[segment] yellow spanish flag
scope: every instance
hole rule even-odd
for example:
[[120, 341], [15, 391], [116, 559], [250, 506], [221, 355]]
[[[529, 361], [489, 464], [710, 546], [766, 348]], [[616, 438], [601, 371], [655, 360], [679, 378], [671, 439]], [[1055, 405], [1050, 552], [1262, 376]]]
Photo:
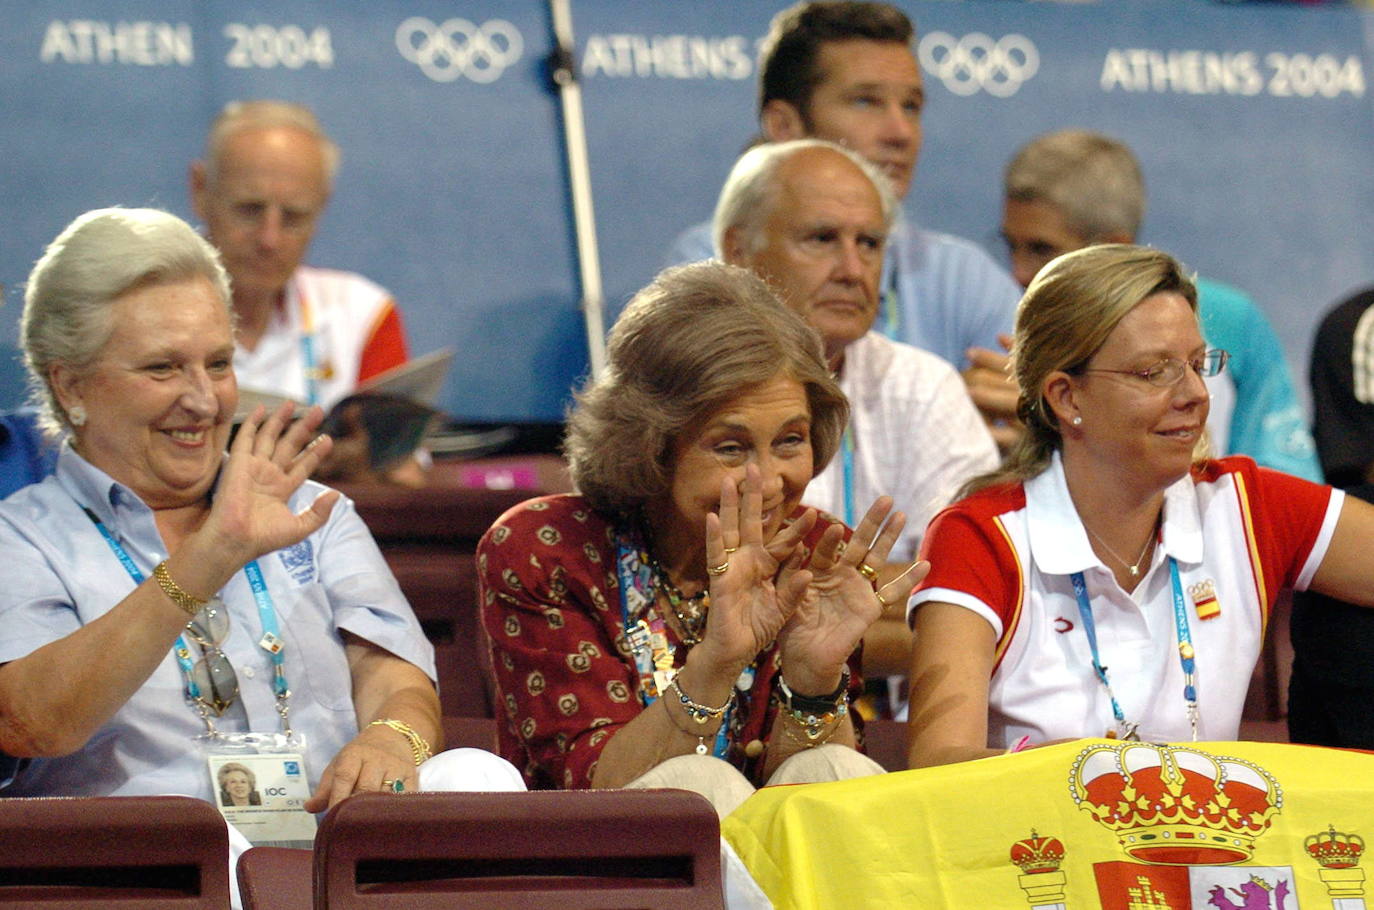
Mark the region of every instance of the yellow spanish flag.
[[826, 784], [764, 788], [724, 821], [722, 833], [778, 910], [874, 908], [1077, 910], [1341, 910], [1374, 909], [1374, 882], [1367, 879], [1364, 839], [1374, 834], [1374, 754], [1295, 745], [1241, 742], [1166, 745], [1105, 740], [1085, 740], [972, 762]]

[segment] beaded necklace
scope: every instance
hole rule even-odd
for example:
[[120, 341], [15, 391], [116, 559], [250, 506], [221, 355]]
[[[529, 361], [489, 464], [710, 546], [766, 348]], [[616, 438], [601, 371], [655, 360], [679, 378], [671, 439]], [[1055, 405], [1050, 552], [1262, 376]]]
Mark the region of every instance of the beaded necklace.
[[690, 597], [686, 596], [672, 580], [652, 552], [652, 536], [649, 524], [641, 518], [640, 525], [644, 545], [639, 554], [642, 563], [651, 568], [655, 587], [663, 592], [681, 628], [683, 643], [690, 647], [700, 642], [704, 633], [710, 602], [709, 591], [705, 589]]

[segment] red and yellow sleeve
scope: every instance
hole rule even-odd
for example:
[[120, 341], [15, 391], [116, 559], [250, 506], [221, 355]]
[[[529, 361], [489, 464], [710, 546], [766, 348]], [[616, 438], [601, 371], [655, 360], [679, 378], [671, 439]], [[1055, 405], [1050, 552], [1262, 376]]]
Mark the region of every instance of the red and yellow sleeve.
[[393, 301], [388, 300], [377, 319], [362, 352], [357, 379], [359, 384], [375, 376], [405, 363], [410, 358], [399, 311]]

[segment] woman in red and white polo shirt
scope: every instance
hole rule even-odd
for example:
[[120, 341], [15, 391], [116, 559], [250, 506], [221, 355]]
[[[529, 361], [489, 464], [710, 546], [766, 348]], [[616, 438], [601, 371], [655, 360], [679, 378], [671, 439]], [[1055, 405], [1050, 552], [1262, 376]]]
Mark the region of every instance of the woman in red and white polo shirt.
[[1013, 363], [1025, 436], [1000, 471], [969, 483], [964, 498], [934, 518], [922, 548], [933, 569], [911, 598], [908, 617], [914, 622], [910, 756], [913, 767], [959, 761], [1059, 739], [1105, 736], [1165, 741], [1236, 739], [1249, 677], [1261, 647], [1270, 609], [1282, 588], [1320, 590], [1354, 602], [1374, 603], [1374, 566], [1362, 552], [1374, 531], [1374, 508], [1326, 487], [1260, 467], [1244, 456], [1210, 460], [1205, 430], [1209, 401], [1203, 379], [1225, 368], [1226, 352], [1208, 349], [1199, 329], [1195, 289], [1179, 263], [1165, 253], [1132, 245], [1102, 245], [1063, 255], [1040, 272], [1018, 308]]

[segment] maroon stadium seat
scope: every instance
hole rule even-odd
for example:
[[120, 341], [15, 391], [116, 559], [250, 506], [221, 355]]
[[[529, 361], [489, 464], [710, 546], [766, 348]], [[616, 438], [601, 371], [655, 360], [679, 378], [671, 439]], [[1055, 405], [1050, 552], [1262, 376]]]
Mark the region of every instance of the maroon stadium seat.
[[228, 828], [215, 808], [203, 800], [179, 796], [150, 797], [24, 798], [0, 799], [0, 903], [50, 910], [95, 910], [116, 906], [137, 907], [141, 910], [223, 910], [229, 906]]
[[710, 804], [698, 794], [676, 790], [605, 790], [519, 793], [423, 793], [400, 796], [362, 793], [335, 806], [322, 823], [315, 842], [315, 906], [321, 910], [430, 910], [441, 907], [486, 910], [557, 907], [561, 910], [608, 910], [651, 907], [663, 910], [723, 910], [718, 820]]

